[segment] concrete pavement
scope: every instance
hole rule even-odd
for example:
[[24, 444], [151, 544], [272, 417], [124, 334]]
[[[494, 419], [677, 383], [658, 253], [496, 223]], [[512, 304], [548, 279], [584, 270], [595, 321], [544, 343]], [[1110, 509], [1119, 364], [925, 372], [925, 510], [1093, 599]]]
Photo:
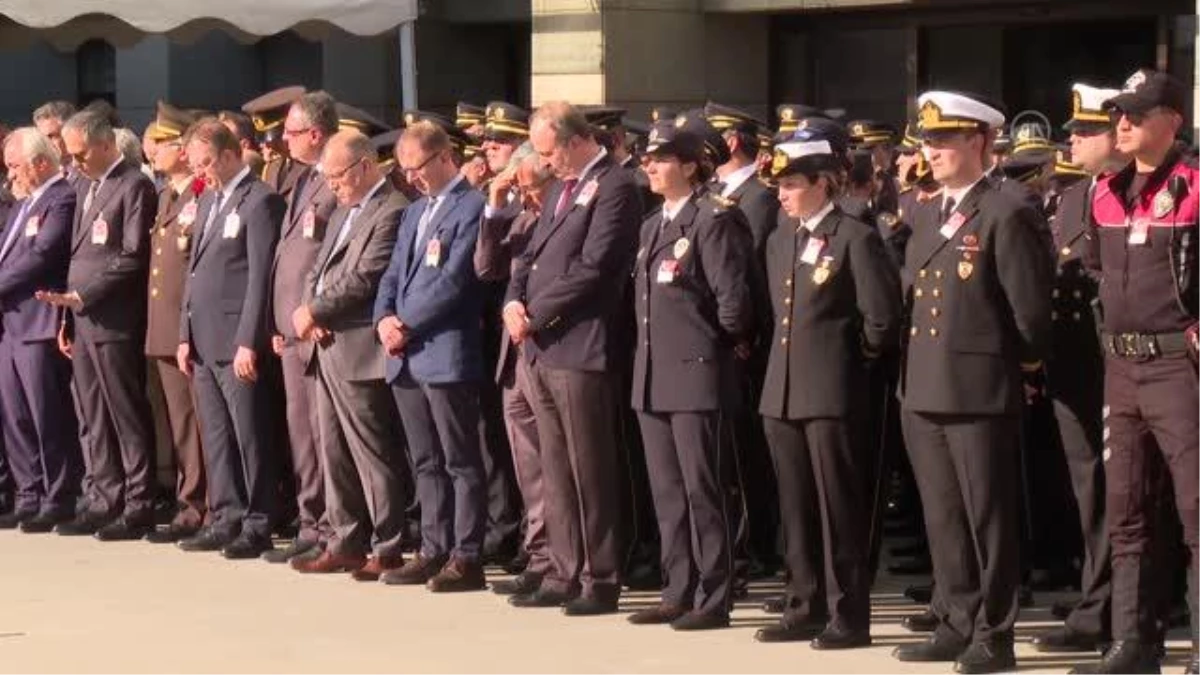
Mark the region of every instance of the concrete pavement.
[[[755, 629], [774, 621], [758, 608], [761, 598], [776, 591], [779, 584], [755, 586], [751, 600], [738, 603], [732, 629], [683, 635], [665, 627], [631, 627], [622, 616], [566, 618], [557, 610], [517, 610], [489, 592], [435, 596], [422, 589], [356, 583], [344, 575], [311, 577], [259, 561], [230, 562], [214, 554], [187, 554], [173, 547], [141, 543], [102, 543], [92, 539], [0, 532], [0, 672], [530, 672], [706, 672], [951, 673], [951, 664], [903, 665], [888, 656], [895, 645], [920, 639], [898, 627], [899, 618], [918, 609], [899, 594], [903, 581], [885, 579], [877, 587], [873, 631], [875, 647], [839, 653], [817, 653], [804, 644], [762, 645], [751, 639]], [[1063, 673], [1077, 658], [1036, 655], [1024, 644], [1017, 651], [1022, 670]], [[1024, 610], [1018, 640], [1026, 640], [1050, 624], [1046, 609]], [[656, 593], [629, 593], [622, 600], [623, 613], [657, 602]], [[1180, 672], [1188, 645], [1173, 641], [1169, 672]]]

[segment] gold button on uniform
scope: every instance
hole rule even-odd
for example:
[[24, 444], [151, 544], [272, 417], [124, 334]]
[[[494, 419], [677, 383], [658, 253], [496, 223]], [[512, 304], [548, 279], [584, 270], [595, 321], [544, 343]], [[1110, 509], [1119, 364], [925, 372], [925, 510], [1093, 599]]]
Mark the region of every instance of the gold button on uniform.
[[923, 289], [919, 288], [918, 287], [915, 291], [915, 297], [919, 298], [923, 297], [924, 294]]
[[1051, 318], [1052, 320], [1056, 320], [1058, 319], [1058, 315], [1057, 311], [1052, 311], [1051, 314]]
[[936, 279], [942, 279], [943, 277], [943, 271], [939, 269], [940, 270], [936, 270], [934, 274]]
[[156, 268], [152, 268], [151, 272], [152, 276], [158, 276], [160, 272], [158, 267], [154, 267]]
[[537, 263], [535, 263], [531, 265], [531, 269], [533, 270], [537, 270], [538, 268], [538, 267]]
[[158, 289], [156, 288], [152, 288], [151, 291], [151, 297], [157, 297], [159, 293]]
[[782, 324], [783, 326], [787, 326], [790, 324], [790, 320], [787, 316], [782, 319]]
[[155, 251], [155, 255], [161, 255], [162, 253], [162, 249], [160, 248], [156, 248]]
[[936, 288], [932, 290], [932, 294], [934, 298], [939, 298], [941, 297], [941, 293], [940, 289]]
[[792, 298], [788, 297], [784, 299], [785, 304], [789, 305], [792, 304]]
[[1082, 299], [1082, 292], [1079, 290], [1075, 290], [1073, 293], [1073, 297], [1076, 299]]
[[1052, 298], [1056, 298], [1055, 299], [1059, 298], [1060, 294], [1060, 290], [1056, 288], [1052, 290]]
[[938, 329], [936, 328], [929, 328], [929, 333], [931, 337], [937, 337], [939, 333]]
[[940, 309], [937, 307], [933, 307], [930, 311], [931, 316], [935, 318], [939, 316], [940, 316]]
[[781, 337], [781, 344], [783, 345], [787, 345], [788, 343], [788, 339], [787, 337], [783, 337], [782, 339]]
[[787, 278], [784, 283], [786, 288], [787, 287], [791, 287], [793, 283], [793, 282], [791, 278]]
[[927, 276], [927, 270], [925, 269], [921, 269], [918, 273], [919, 278], [926, 278]]
[[1076, 321], [1078, 321], [1082, 318], [1080, 312], [1076, 311], [1077, 312], [1073, 312], [1072, 318]]
[[919, 333], [919, 329], [914, 326], [910, 328], [910, 334], [911, 336], [915, 336]]

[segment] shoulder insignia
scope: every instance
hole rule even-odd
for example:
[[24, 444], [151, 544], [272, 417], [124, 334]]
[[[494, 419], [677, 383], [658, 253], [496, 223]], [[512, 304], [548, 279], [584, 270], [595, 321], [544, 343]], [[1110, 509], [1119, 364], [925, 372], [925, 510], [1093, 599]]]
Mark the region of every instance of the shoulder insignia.
[[899, 221], [899, 215], [888, 212], [882, 212], [877, 217], [877, 221], [881, 224], [890, 229], [895, 227]]
[[716, 207], [714, 210], [719, 212], [736, 205], [736, 202], [728, 198], [716, 193], [710, 193], [709, 195]]

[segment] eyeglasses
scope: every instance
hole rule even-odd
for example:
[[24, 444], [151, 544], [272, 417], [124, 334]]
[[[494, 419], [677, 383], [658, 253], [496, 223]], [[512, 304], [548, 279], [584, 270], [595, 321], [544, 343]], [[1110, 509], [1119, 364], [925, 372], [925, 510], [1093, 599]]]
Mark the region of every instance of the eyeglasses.
[[419, 172], [425, 168], [434, 158], [438, 157], [440, 153], [436, 153], [429, 155], [425, 160], [415, 167], [409, 167], [399, 166], [400, 170], [406, 175]]
[[1113, 108], [1110, 113], [1110, 119], [1114, 125], [1118, 124], [1122, 118], [1127, 119], [1132, 126], [1141, 126], [1146, 120], [1159, 112], [1162, 108], [1157, 106], [1148, 110], [1139, 112], [1124, 110], [1117, 108]]
[[284, 127], [283, 132], [283, 136], [287, 137], [290, 136], [297, 136], [302, 134], [312, 129], [312, 125], [307, 127], [299, 128], [290, 128]]
[[340, 181], [347, 175], [350, 170], [363, 163], [366, 158], [361, 158], [339, 171], [335, 172], [329, 172], [325, 173], [326, 180], [330, 182]]

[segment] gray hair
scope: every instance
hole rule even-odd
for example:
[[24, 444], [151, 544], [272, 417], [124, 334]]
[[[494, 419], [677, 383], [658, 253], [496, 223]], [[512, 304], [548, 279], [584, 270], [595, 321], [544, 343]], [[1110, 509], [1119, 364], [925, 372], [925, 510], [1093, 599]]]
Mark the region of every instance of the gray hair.
[[134, 166], [139, 166], [144, 163], [145, 158], [143, 154], [142, 144], [139, 138], [130, 129], [124, 128], [116, 128], [114, 132], [116, 144], [126, 162]]
[[571, 104], [564, 101], [556, 101], [543, 104], [534, 114], [530, 121], [530, 128], [539, 123], [548, 125], [555, 133], [555, 143], [560, 146], [566, 145], [572, 137], [578, 137], [586, 139], [594, 137], [593, 129], [583, 114]]
[[72, 104], [66, 101], [60, 100], [55, 100], [46, 103], [35, 109], [32, 115], [32, 121], [35, 124], [44, 120], [56, 119], [63, 123], [76, 113], [76, 107]]
[[517, 167], [526, 166], [530, 168], [534, 179], [539, 186], [544, 183], [555, 177], [552, 170], [530, 147], [530, 152], [522, 156], [514, 165]]
[[336, 133], [325, 147], [325, 154], [329, 153], [331, 149], [340, 147], [348, 154], [352, 163], [360, 161], [366, 158], [373, 158], [376, 152], [369, 138], [363, 133], [353, 129], [348, 129]]
[[537, 154], [529, 141], [525, 141], [515, 149], [513, 153], [510, 157], [506, 169], [512, 169], [516, 167], [529, 157]]
[[62, 158], [56, 145], [34, 127], [23, 127], [15, 130], [8, 136], [5, 142], [5, 147], [12, 145], [19, 147], [25, 162], [32, 164], [37, 158], [43, 158], [57, 170], [61, 166]]
[[335, 99], [325, 91], [318, 91], [305, 94], [297, 100], [293, 104], [301, 113], [309, 124], [317, 128], [327, 136], [331, 136], [339, 131], [339, 119]]
[[63, 128], [64, 133], [69, 130], [79, 133], [83, 138], [85, 144], [89, 146], [104, 142], [115, 144], [116, 140], [114, 129], [106, 115], [93, 111], [86, 110], [75, 114], [68, 119]]

